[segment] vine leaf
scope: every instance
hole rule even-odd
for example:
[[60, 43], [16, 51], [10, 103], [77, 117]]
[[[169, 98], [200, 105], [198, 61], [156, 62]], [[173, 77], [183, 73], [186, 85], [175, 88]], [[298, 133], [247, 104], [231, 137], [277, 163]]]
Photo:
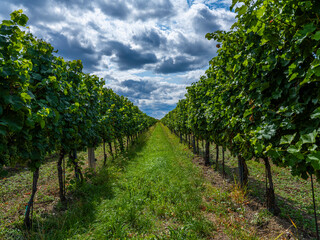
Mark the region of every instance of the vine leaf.
[[302, 143], [302, 144], [311, 143], [315, 143], [315, 141], [317, 133], [318, 132], [314, 131], [311, 133], [302, 135], [300, 139], [301, 139]]
[[280, 144], [291, 144], [291, 143], [295, 137], [296, 135], [296, 133], [292, 135], [285, 135], [281, 137]]
[[316, 170], [320, 170], [320, 151], [316, 151], [316, 152], [309, 154], [308, 155], [306, 161], [311, 163], [311, 164], [314, 168]]

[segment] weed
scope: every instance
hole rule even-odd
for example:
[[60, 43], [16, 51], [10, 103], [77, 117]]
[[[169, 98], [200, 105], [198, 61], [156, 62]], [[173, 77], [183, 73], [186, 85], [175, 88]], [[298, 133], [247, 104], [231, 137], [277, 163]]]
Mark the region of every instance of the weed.
[[230, 191], [230, 196], [232, 200], [238, 204], [244, 204], [242, 203], [246, 202], [247, 190], [247, 186], [241, 187], [242, 186], [238, 183], [237, 182], [236, 178], [234, 178], [234, 183]]
[[260, 227], [264, 226], [264, 225], [268, 224], [268, 223], [270, 220], [272, 216], [272, 214], [266, 209], [262, 209], [260, 210], [254, 214], [253, 219], [252, 218], [251, 223]]

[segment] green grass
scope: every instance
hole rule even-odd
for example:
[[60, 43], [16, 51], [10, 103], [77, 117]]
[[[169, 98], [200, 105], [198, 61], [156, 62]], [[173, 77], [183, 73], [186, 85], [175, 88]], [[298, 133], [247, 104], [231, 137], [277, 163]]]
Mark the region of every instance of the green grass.
[[202, 203], [203, 181], [199, 169], [194, 167], [190, 159], [190, 152], [184, 150], [184, 145], [173, 145], [169, 140], [163, 128], [158, 124], [154, 130], [143, 136], [138, 143], [128, 153], [114, 161], [109, 161], [106, 168], [101, 168], [96, 177], [74, 190], [75, 203], [64, 212], [60, 212], [56, 215], [49, 215], [44, 218], [38, 217], [35, 221], [35, 229], [29, 238], [40, 239], [123, 239], [127, 238], [148, 239], [204, 239], [210, 235], [214, 229], [212, 222], [208, 221], [199, 210]]
[[[18, 166], [14, 168], [8, 168], [2, 169], [0, 177], [0, 239], [25, 239], [23, 236], [24, 231], [20, 229], [23, 221], [26, 203], [29, 201], [31, 191], [32, 179], [32, 173], [24, 166]], [[60, 204], [59, 203], [57, 169], [57, 154], [54, 154], [47, 158], [40, 168], [40, 175], [38, 185], [38, 189], [35, 197], [34, 216], [37, 219], [45, 219], [51, 211], [54, 214], [59, 211]], [[78, 158], [82, 166], [84, 171], [86, 171], [87, 165], [87, 152], [78, 152]], [[103, 151], [102, 147], [98, 147], [95, 152], [99, 167], [102, 167]], [[66, 167], [66, 177], [72, 179], [74, 175], [72, 166]], [[74, 186], [69, 186], [68, 193], [71, 200], [75, 195], [73, 193]]]

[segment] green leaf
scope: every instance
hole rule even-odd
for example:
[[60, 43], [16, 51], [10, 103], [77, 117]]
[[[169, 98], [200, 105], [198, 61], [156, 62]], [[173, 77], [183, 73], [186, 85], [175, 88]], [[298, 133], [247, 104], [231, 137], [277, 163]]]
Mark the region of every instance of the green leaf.
[[300, 150], [303, 144], [303, 141], [301, 139], [295, 144], [296, 148], [297, 146]]
[[311, 120], [312, 119], [320, 118], [320, 107], [318, 107], [318, 108], [314, 110], [312, 114], [310, 116]]
[[57, 122], [59, 120], [60, 116], [59, 112], [55, 109], [53, 109], [53, 110], [55, 114], [55, 121]]
[[256, 12], [256, 14], [257, 18], [261, 18], [264, 14], [266, 9], [264, 6], [261, 6]]
[[315, 144], [311, 145], [313, 146], [308, 147], [308, 151], [312, 152], [316, 150], [318, 146]]
[[295, 137], [296, 135], [296, 133], [292, 135], [285, 135], [281, 137], [280, 144], [291, 144], [291, 143]]
[[14, 22], [10, 20], [3, 20], [2, 23], [3, 25], [8, 26], [14, 25]]
[[265, 43], [269, 42], [269, 40], [264, 38], [263, 37], [260, 43], [262, 45], [266, 44]]
[[292, 63], [289, 67], [289, 74], [292, 74], [293, 72], [297, 67], [296, 63]]
[[42, 129], [45, 127], [45, 121], [42, 119], [40, 119], [40, 125]]
[[4, 126], [0, 126], [0, 135], [1, 135], [5, 136], [7, 133], [6, 128]]
[[244, 14], [247, 10], [248, 7], [245, 5], [241, 6], [240, 8], [236, 8], [235, 12], [239, 13], [238, 14], [238, 16], [240, 16]]
[[319, 151], [312, 153], [308, 155], [307, 156], [306, 161], [311, 163], [311, 164], [315, 170], [320, 170], [320, 151]]
[[252, 109], [250, 109], [252, 108], [248, 109], [244, 112], [243, 117], [245, 118], [250, 115], [252, 114]]
[[292, 145], [288, 147], [287, 151], [290, 153], [295, 155], [296, 154], [300, 152], [300, 149], [293, 145]]
[[277, 151], [273, 149], [272, 148], [269, 152], [268, 150], [268, 155], [273, 159], [277, 159], [282, 156], [281, 155], [278, 151]]
[[315, 143], [316, 135], [317, 137], [317, 133], [318, 132], [314, 131], [311, 133], [302, 135], [300, 138], [300, 140], [301, 140], [303, 144], [310, 143]]
[[258, 35], [263, 36], [264, 34], [266, 24], [265, 26], [264, 22], [259, 29], [258, 27], [259, 30], [257, 32]]
[[19, 22], [18, 20], [18, 24], [22, 26], [26, 26], [27, 23], [29, 19], [25, 14], [22, 14], [20, 17]]
[[16, 11], [15, 11], [10, 14], [11, 18], [11, 20], [15, 22], [21, 26], [26, 26], [26, 24], [29, 18], [24, 14], [23, 15], [23, 11], [21, 9]]
[[27, 93], [21, 93], [21, 96], [25, 102], [31, 100], [32, 99], [30, 95]]
[[272, 98], [275, 99], [279, 99], [281, 97], [282, 91], [280, 88], [276, 88], [278, 89], [274, 89], [276, 90], [272, 92]]
[[318, 77], [320, 77], [320, 66], [318, 66], [313, 69], [314, 74]]
[[305, 25], [304, 26], [302, 30], [298, 30], [295, 35], [294, 38], [294, 39], [297, 40], [298, 45], [299, 44], [304, 40], [307, 35], [311, 33], [315, 30], [316, 30], [316, 27], [312, 24], [314, 23], [310, 23]]
[[261, 142], [257, 142], [258, 143], [255, 143], [254, 147], [256, 155], [257, 154], [258, 154], [262, 152], [265, 146]]
[[293, 73], [290, 78], [289, 81], [289, 82], [295, 79], [299, 74], [297, 73]]
[[315, 29], [316, 31], [316, 25], [315, 27], [313, 23], [309, 23], [309, 24], [304, 25], [303, 29], [298, 32], [303, 36], [304, 36], [314, 31]]
[[319, 41], [320, 39], [320, 31], [317, 31], [314, 35], [312, 39], [317, 40], [315, 41]]
[[21, 98], [17, 95], [7, 95], [5, 96], [4, 97], [4, 101], [6, 104], [10, 104], [15, 108], [13, 109], [17, 110], [21, 109], [24, 105], [24, 104]]

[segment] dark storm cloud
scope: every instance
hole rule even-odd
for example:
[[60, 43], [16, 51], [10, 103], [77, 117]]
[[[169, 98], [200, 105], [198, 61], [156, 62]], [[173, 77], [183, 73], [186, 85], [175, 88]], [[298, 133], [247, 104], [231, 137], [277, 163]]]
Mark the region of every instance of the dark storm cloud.
[[209, 48], [208, 50], [208, 45], [200, 41], [196, 42], [190, 42], [186, 41], [184, 44], [180, 45], [178, 49], [182, 52], [187, 54], [191, 56], [208, 56], [208, 55], [212, 56], [212, 52], [214, 51]]
[[217, 21], [218, 17], [212, 14], [212, 13], [209, 9], [204, 7], [198, 10], [198, 14], [194, 17], [193, 22], [193, 26], [196, 32], [205, 35], [206, 33], [213, 32], [221, 28], [220, 24], [217, 23]]
[[143, 21], [153, 18], [157, 19], [161, 19], [176, 15], [172, 4], [170, 0], [147, 1], [145, 0], [132, 0], [132, 4], [135, 9], [139, 10], [139, 14], [134, 17], [137, 19], [139, 19]]
[[78, 6], [87, 7], [92, 5], [92, 1], [82, 0], [56, 0], [57, 3], [64, 4], [68, 6], [73, 6], [77, 5]]
[[98, 61], [98, 56], [91, 45], [88, 45], [91, 47], [85, 47], [81, 46], [79, 39], [75, 38], [71, 40], [70, 40], [65, 36], [61, 34], [57, 33], [49, 33], [49, 34], [52, 39], [52, 41], [50, 41], [54, 48], [58, 50], [58, 55], [63, 57], [69, 60], [75, 60], [79, 59], [83, 62], [84, 70], [87, 72], [93, 71]]
[[[10, 12], [9, 5], [10, 1], [8, 1], [4, 0], [3, 3], [3, 5], [1, 5], [0, 10], [0, 14], [1, 20], [0, 22], [5, 19], [10, 19], [10, 15], [11, 11]], [[3, 6], [7, 6], [8, 7], [3, 7]]]
[[15, 4], [21, 5], [28, 9], [28, 15], [30, 19], [30, 24], [35, 24], [39, 22], [44, 22], [48, 23], [57, 22], [63, 22], [67, 20], [64, 13], [58, 14], [51, 10], [55, 7], [61, 7], [63, 6], [70, 10], [71, 8], [73, 12], [78, 12], [80, 17], [83, 10], [93, 11], [94, 7], [99, 8], [102, 12], [108, 16], [124, 20], [129, 16], [130, 12], [126, 2], [122, 1], [104, 1], [102, 0], [98, 1], [76, 0], [55, 0], [54, 3], [47, 0], [32, 0], [30, 1], [12, 0], [8, 2]]
[[159, 87], [154, 83], [149, 81], [143, 80], [139, 81], [133, 80], [125, 80], [119, 85], [120, 89], [119, 89], [118, 93], [124, 96], [130, 97], [136, 99], [150, 99], [151, 95], [151, 93], [157, 89]]
[[47, 6], [47, 1], [43, 0], [35, 0], [29, 1], [13, 0], [4, 0], [4, 2], [15, 4], [22, 4], [22, 5], [27, 7], [31, 9], [29, 10], [36, 9], [40, 9], [46, 6]]
[[177, 49], [178, 49], [180, 53], [184, 53], [189, 55], [192, 56], [204, 56], [208, 55], [212, 56], [213, 49], [214, 48], [210, 49], [210, 45], [208, 41], [201, 41], [200, 39], [194, 40], [195, 39], [190, 40], [185, 36], [182, 34], [180, 34], [179, 39], [179, 44], [177, 45]]
[[110, 1], [108, 2], [102, 1], [98, 3], [98, 6], [102, 12], [109, 16], [123, 20], [127, 19], [127, 18], [130, 14], [131, 11], [130, 10], [125, 2], [121, 1]]
[[172, 58], [164, 59], [155, 70], [156, 73], [161, 73], [165, 74], [183, 72], [197, 69], [201, 67], [202, 66], [199, 66], [204, 64], [202, 59], [188, 59], [187, 57], [183, 56], [178, 56], [174, 58]]
[[133, 40], [137, 43], [144, 47], [156, 48], [160, 47], [161, 43], [163, 45], [167, 43], [167, 39], [163, 36], [162, 36], [153, 29], [152, 30], [146, 31], [138, 35], [133, 36]]
[[150, 64], [155, 63], [157, 62], [157, 58], [155, 54], [153, 53], [143, 53], [136, 50], [131, 49], [131, 47], [123, 44], [123, 43], [116, 41], [108, 41], [107, 46], [104, 51], [105, 55], [110, 56], [113, 54], [117, 55], [112, 60], [112, 61], [117, 63], [120, 70], [125, 70], [137, 68], [141, 68], [146, 64]]

